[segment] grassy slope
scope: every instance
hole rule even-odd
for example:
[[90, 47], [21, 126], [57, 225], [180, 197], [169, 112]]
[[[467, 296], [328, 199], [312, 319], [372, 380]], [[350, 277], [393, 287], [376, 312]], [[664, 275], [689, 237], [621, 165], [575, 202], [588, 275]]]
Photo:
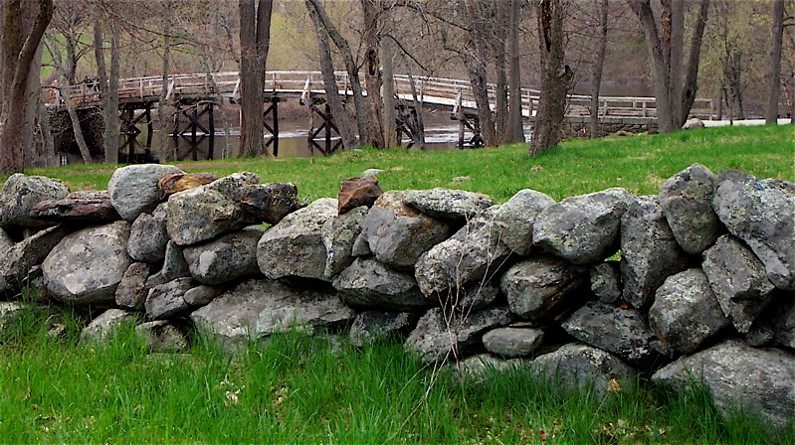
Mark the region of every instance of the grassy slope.
[[[795, 180], [795, 129], [791, 126], [761, 127], [725, 127], [663, 135], [620, 137], [597, 140], [572, 140], [564, 142], [561, 148], [530, 159], [523, 145], [492, 149], [421, 152], [402, 150], [351, 152], [326, 158], [300, 159], [253, 159], [179, 163], [184, 169], [191, 171], [210, 171], [223, 174], [246, 170], [258, 173], [264, 182], [295, 182], [303, 196], [311, 199], [336, 196], [340, 180], [361, 174], [367, 168], [378, 168], [388, 171], [378, 176], [384, 190], [439, 187], [459, 188], [489, 194], [499, 201], [505, 201], [522, 188], [532, 188], [546, 193], [557, 199], [621, 185], [638, 194], [656, 194], [663, 180], [695, 162], [702, 163], [716, 172], [731, 168], [741, 169], [758, 176]], [[91, 188], [98, 189], [105, 188], [114, 167], [103, 165], [76, 165], [64, 168], [34, 169], [29, 172], [60, 178], [68, 182], [73, 189]], [[462, 175], [472, 179], [460, 182], [452, 181]]]

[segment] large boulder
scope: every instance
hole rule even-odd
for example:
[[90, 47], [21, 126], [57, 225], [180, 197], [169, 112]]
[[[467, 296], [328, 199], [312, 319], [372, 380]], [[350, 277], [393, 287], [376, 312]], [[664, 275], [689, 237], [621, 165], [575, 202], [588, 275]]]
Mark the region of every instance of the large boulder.
[[621, 222], [621, 266], [623, 286], [623, 299], [637, 308], [645, 307], [650, 304], [658, 287], [664, 282], [665, 278], [688, 268], [689, 264], [688, 258], [676, 241], [655, 197], [644, 197], [639, 197], [630, 205]]
[[710, 286], [706, 276], [701, 269], [690, 269], [667, 278], [664, 283], [656, 292], [655, 300], [649, 311], [649, 324], [654, 333], [669, 347], [682, 352], [689, 353], [695, 351], [704, 341], [713, 336], [729, 324], [729, 320], [724, 314]]
[[533, 228], [533, 240], [534, 244], [555, 255], [563, 258], [575, 264], [587, 264], [598, 263], [615, 252], [619, 244], [618, 236], [622, 218], [632, 200], [632, 194], [621, 188], [613, 188], [603, 191], [565, 199], [559, 203], [548, 206], [536, 217]]
[[356, 178], [349, 178], [342, 181], [340, 185], [340, 191], [338, 197], [338, 211], [340, 215], [344, 214], [360, 206], [372, 207], [375, 202], [383, 193], [375, 176], [370, 177]]
[[585, 269], [580, 266], [575, 266], [562, 259], [547, 257], [536, 257], [518, 263], [507, 270], [500, 280], [500, 288], [506, 296], [512, 312], [524, 318], [532, 320], [540, 320], [557, 317], [561, 311], [572, 303], [580, 300], [578, 295], [573, 294], [585, 280]]
[[515, 253], [521, 256], [527, 256], [533, 251], [533, 226], [537, 217], [542, 211], [555, 203], [554, 199], [545, 194], [529, 189], [525, 189], [518, 192], [498, 208], [494, 215], [495, 231], [500, 240]]
[[731, 319], [733, 325], [738, 332], [747, 333], [754, 321], [762, 312], [771, 300], [774, 287], [766, 275], [763, 264], [759, 260], [751, 251], [738, 240], [727, 234], [719, 238], [713, 247], [704, 252], [704, 259], [702, 266], [710, 285], [724, 314]]
[[109, 194], [105, 192], [80, 191], [71, 193], [60, 199], [41, 201], [32, 207], [29, 214], [30, 218], [40, 221], [45, 225], [63, 223], [73, 225], [89, 225], [109, 223], [119, 219], [119, 215], [111, 204]]
[[132, 325], [137, 319], [135, 313], [125, 310], [112, 308], [105, 311], [94, 319], [81, 331], [80, 340], [83, 342], [95, 343], [107, 340], [121, 327], [127, 324]]
[[244, 210], [241, 203], [241, 199], [248, 187], [257, 184], [259, 180], [256, 174], [245, 172], [232, 174], [207, 185], [198, 187], [171, 195], [168, 200], [167, 232], [171, 240], [181, 246], [189, 245], [207, 241], [225, 233], [237, 230], [257, 222], [253, 216]]
[[524, 357], [528, 356], [537, 351], [542, 344], [544, 339], [544, 331], [540, 329], [528, 327], [517, 327], [509, 326], [495, 329], [484, 334], [482, 340], [486, 350], [498, 356], [511, 358]]
[[308, 206], [289, 214], [277, 224], [268, 229], [260, 239], [257, 249], [257, 258], [260, 269], [265, 276], [271, 279], [276, 279], [290, 276], [319, 279], [326, 279], [325, 274], [327, 253], [321, 232], [323, 225], [337, 214], [337, 199], [323, 198], [313, 202]]
[[403, 200], [406, 205], [434, 218], [461, 222], [472, 218], [495, 204], [491, 198], [483, 194], [442, 188], [436, 188], [428, 190], [412, 190], [406, 191]]
[[349, 336], [352, 345], [360, 348], [371, 342], [392, 337], [403, 337], [409, 334], [416, 324], [418, 316], [414, 314], [405, 312], [393, 312], [365, 311], [356, 315], [350, 329]]
[[246, 187], [240, 199], [243, 210], [254, 217], [257, 221], [261, 221], [271, 224], [276, 224], [281, 221], [284, 217], [301, 207], [301, 204], [298, 199], [298, 189], [293, 183], [270, 183], [268, 184], [257, 184]]
[[357, 259], [353, 264], [344, 270], [334, 281], [333, 286], [340, 292], [340, 296], [345, 303], [352, 306], [397, 311], [410, 311], [424, 308], [430, 305], [430, 301], [425, 298], [412, 275], [397, 271], [390, 270], [380, 263], [371, 259]]
[[780, 431], [791, 425], [795, 411], [795, 355], [776, 349], [761, 349], [753, 348], [737, 340], [728, 340], [717, 345], [689, 356], [683, 357], [659, 370], [652, 377], [652, 381], [681, 390], [687, 389], [694, 379], [702, 383], [711, 394], [717, 409], [725, 416], [731, 414], [735, 408], [758, 415], [770, 426]]
[[608, 351], [631, 363], [644, 367], [650, 367], [652, 360], [658, 355], [652, 343], [655, 338], [641, 313], [634, 309], [624, 309], [597, 302], [588, 302], [561, 324], [568, 334], [577, 339], [592, 346]]
[[591, 290], [596, 297], [602, 302], [612, 304], [619, 300], [621, 296], [622, 290], [620, 267], [618, 262], [608, 261], [590, 267], [589, 271]]
[[69, 235], [62, 239], [49, 254], [42, 264], [43, 277], [48, 291], [54, 298], [67, 303], [84, 305], [91, 304], [113, 304], [116, 289], [127, 269], [133, 261], [127, 253], [127, 244], [131, 225], [125, 221], [118, 221], [109, 225], [87, 228]]
[[440, 308], [430, 309], [418, 322], [416, 327], [411, 333], [405, 343], [405, 350], [418, 354], [424, 363], [428, 364], [445, 361], [449, 359], [460, 359], [464, 357], [480, 343], [482, 333], [494, 328], [506, 325], [511, 322], [511, 315], [506, 307], [497, 307], [489, 309], [472, 312], [464, 316], [447, 314], [449, 318], [445, 319], [445, 312]]
[[61, 181], [40, 176], [29, 176], [18, 173], [12, 175], [6, 180], [0, 193], [0, 227], [20, 226], [25, 227], [41, 227], [49, 225], [29, 216], [31, 209], [40, 202], [62, 199], [69, 193], [67, 186]]
[[137, 261], [148, 262], [152, 263], [162, 261], [164, 258], [166, 249], [169, 239], [166, 227], [167, 213], [167, 203], [160, 203], [152, 213], [141, 213], [132, 224], [128, 246], [128, 252], [131, 257]]
[[156, 286], [149, 290], [144, 306], [146, 315], [149, 320], [165, 319], [186, 312], [189, 307], [188, 303], [184, 300], [184, 296], [187, 291], [195, 286], [191, 277], [179, 278], [164, 284]]
[[390, 267], [406, 269], [413, 267], [421, 255], [433, 246], [449, 237], [452, 229], [448, 224], [432, 218], [406, 205], [403, 201], [406, 192], [396, 191], [390, 191], [385, 193], [378, 198], [369, 212], [364, 224], [364, 229], [371, 251], [378, 260]]
[[149, 263], [135, 262], [128, 267], [116, 289], [114, 299], [117, 305], [123, 307], [138, 310], [142, 308], [148, 293], [146, 282], [151, 272], [151, 266]]
[[427, 296], [433, 299], [448, 292], [468, 287], [474, 283], [488, 282], [503, 269], [511, 253], [510, 249], [504, 244], [494, 232], [494, 214], [497, 207], [492, 207], [470, 220], [450, 238], [434, 246], [419, 258], [415, 267], [415, 275], [421, 290]]
[[5, 286], [9, 289], [18, 290], [29, 282], [29, 273], [32, 268], [41, 264], [50, 252], [70, 231], [64, 226], [60, 225], [42, 230], [27, 238], [13, 245], [7, 250], [0, 252], [0, 290]]
[[252, 279], [244, 282], [214, 299], [208, 304], [192, 313], [190, 318], [200, 328], [227, 344], [265, 337], [273, 333], [282, 332], [295, 328], [330, 329], [347, 324], [354, 318], [355, 313], [341, 302], [337, 296], [330, 292], [318, 290], [298, 290], [276, 281]]
[[696, 255], [700, 254], [715, 242], [721, 230], [720, 223], [712, 207], [712, 203], [714, 196], [716, 177], [709, 169], [699, 164], [694, 164], [670, 178], [662, 185], [659, 197], [660, 206], [676, 240], [685, 252]]
[[324, 272], [325, 277], [331, 279], [353, 262], [353, 247], [363, 228], [364, 221], [368, 211], [367, 207], [361, 206], [327, 220], [321, 228], [321, 236], [326, 252], [326, 262]]
[[622, 360], [610, 353], [587, 345], [576, 343], [569, 343], [552, 352], [539, 356], [531, 364], [531, 369], [547, 378], [558, 382], [570, 387], [582, 389], [593, 389], [596, 394], [602, 396], [615, 388], [620, 389], [620, 386], [615, 387], [615, 382], [628, 379], [636, 374], [635, 370], [626, 364]]
[[726, 172], [720, 175], [713, 203], [716, 213], [730, 233], [744, 241], [753, 251], [764, 265], [768, 278], [778, 289], [795, 290], [795, 250], [792, 243], [795, 235], [795, 183], [778, 180], [761, 180], [736, 172]]
[[257, 246], [265, 230], [258, 226], [251, 226], [240, 231], [228, 234], [208, 243], [187, 247], [182, 251], [189, 268], [190, 274], [198, 281], [203, 284], [214, 285], [232, 281], [244, 277], [256, 275], [260, 272], [257, 262]]
[[164, 176], [175, 173], [181, 173], [181, 169], [170, 165], [148, 164], [126, 166], [115, 170], [108, 184], [108, 191], [110, 195], [111, 203], [121, 217], [132, 223], [141, 213], [153, 210], [159, 202], [165, 198], [165, 194], [158, 188], [158, 181]]

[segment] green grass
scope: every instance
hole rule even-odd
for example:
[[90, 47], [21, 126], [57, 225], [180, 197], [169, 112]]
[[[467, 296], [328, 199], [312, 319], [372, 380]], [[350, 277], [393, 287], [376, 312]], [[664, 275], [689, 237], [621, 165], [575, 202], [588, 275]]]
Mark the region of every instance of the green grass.
[[610, 393], [603, 401], [588, 391], [565, 391], [553, 383], [535, 380], [525, 372], [488, 375], [485, 381], [458, 381], [451, 372], [441, 372], [432, 384], [432, 374], [395, 342], [381, 342], [358, 351], [342, 340], [336, 345], [326, 337], [306, 338], [297, 334], [274, 337], [264, 344], [253, 344], [237, 355], [223, 354], [212, 343], [198, 339], [189, 354], [172, 356], [150, 355], [129, 328], [121, 330], [106, 346], [77, 344], [77, 324], [71, 323], [66, 340], [52, 340], [41, 330], [30, 328], [41, 324], [42, 316], [31, 312], [0, 343], [0, 442], [136, 443], [141, 442], [393, 443], [402, 442], [538, 443], [546, 440], [557, 443], [636, 443], [640, 442], [693, 443], [794, 443], [795, 429], [777, 437], [755, 419], [739, 416], [727, 422], [720, 419], [705, 393], [699, 390], [675, 396], [642, 382], [626, 383], [623, 392]]
[[[259, 174], [263, 182], [292, 182], [298, 185], [300, 193], [308, 199], [336, 196], [341, 179], [359, 175], [368, 167], [386, 170], [379, 178], [383, 190], [441, 187], [456, 188], [486, 193], [502, 203], [520, 189], [531, 188], [546, 193], [557, 199], [619, 186], [638, 194], [655, 194], [664, 180], [693, 163], [702, 163], [716, 172], [732, 168], [746, 171], [757, 176], [795, 180], [795, 126], [759, 126], [755, 127], [729, 127], [694, 130], [664, 135], [647, 135], [588, 140], [579, 139], [564, 141], [558, 149], [530, 158], [525, 145], [519, 145], [490, 149], [417, 152], [401, 149], [342, 153], [327, 158], [297, 159], [237, 159], [206, 162], [186, 162], [177, 164], [189, 171], [210, 171], [220, 175], [247, 170]], [[27, 172], [64, 179], [73, 189], [104, 189], [115, 166], [104, 165], [75, 165], [48, 169], [32, 169]], [[468, 177], [463, 181], [453, 181], [457, 177]]]

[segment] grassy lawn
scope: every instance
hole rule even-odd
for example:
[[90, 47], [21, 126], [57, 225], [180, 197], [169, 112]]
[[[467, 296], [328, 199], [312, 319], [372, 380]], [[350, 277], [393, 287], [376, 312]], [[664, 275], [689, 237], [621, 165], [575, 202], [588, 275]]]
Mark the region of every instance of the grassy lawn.
[[[520, 145], [489, 149], [418, 152], [405, 150], [393, 150], [348, 152], [325, 158], [279, 159], [239, 159], [204, 162], [186, 162], [177, 164], [187, 171], [209, 171], [222, 175], [240, 171], [251, 171], [260, 175], [263, 182], [292, 182], [298, 185], [300, 193], [308, 199], [336, 196], [340, 180], [359, 175], [366, 169], [375, 167], [386, 171], [378, 177], [384, 190], [441, 187], [455, 188], [486, 193], [502, 203], [520, 189], [529, 188], [544, 192], [557, 199], [619, 186], [638, 194], [656, 194], [663, 180], [693, 163], [702, 163], [716, 172], [732, 168], [744, 170], [758, 176], [795, 180], [795, 126], [760, 126], [755, 127], [728, 127], [689, 131], [666, 135], [649, 135], [607, 138], [593, 141], [580, 139], [565, 141], [559, 149], [531, 158], [527, 156], [526, 146]], [[104, 165], [74, 165], [47, 169], [32, 169], [27, 172], [64, 179], [72, 189], [104, 189], [115, 166]]]

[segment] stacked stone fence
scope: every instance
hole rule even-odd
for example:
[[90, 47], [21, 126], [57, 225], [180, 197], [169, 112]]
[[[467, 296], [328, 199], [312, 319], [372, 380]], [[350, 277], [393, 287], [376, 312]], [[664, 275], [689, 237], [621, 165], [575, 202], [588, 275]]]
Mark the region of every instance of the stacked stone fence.
[[[180, 350], [190, 344], [186, 329], [199, 329], [230, 346], [300, 327], [313, 332], [347, 333], [356, 347], [386, 335], [404, 337], [406, 352], [419, 355], [426, 364], [457, 363], [460, 369], [513, 368], [555, 376], [574, 385], [587, 381], [604, 394], [623, 379], [639, 376], [679, 389], [695, 377], [702, 380], [722, 411], [739, 405], [759, 414], [776, 428], [786, 428], [795, 408], [795, 184], [728, 171], [717, 175], [696, 164], [667, 180], [657, 196], [635, 196], [620, 187], [557, 201], [535, 190], [521, 190], [500, 206], [486, 195], [449, 189], [382, 191], [373, 172], [343, 181], [338, 198], [302, 203], [294, 184], [262, 184], [252, 172], [217, 178], [209, 174], [187, 174], [169, 165], [134, 165], [115, 170], [105, 192], [72, 192], [59, 180], [18, 174], [5, 181], [0, 200], [0, 329], [28, 304], [49, 304], [106, 309], [83, 329], [82, 341], [100, 341], [120, 323], [133, 321], [153, 351]], [[24, 288], [33, 289], [38, 302], [17, 302]]]

